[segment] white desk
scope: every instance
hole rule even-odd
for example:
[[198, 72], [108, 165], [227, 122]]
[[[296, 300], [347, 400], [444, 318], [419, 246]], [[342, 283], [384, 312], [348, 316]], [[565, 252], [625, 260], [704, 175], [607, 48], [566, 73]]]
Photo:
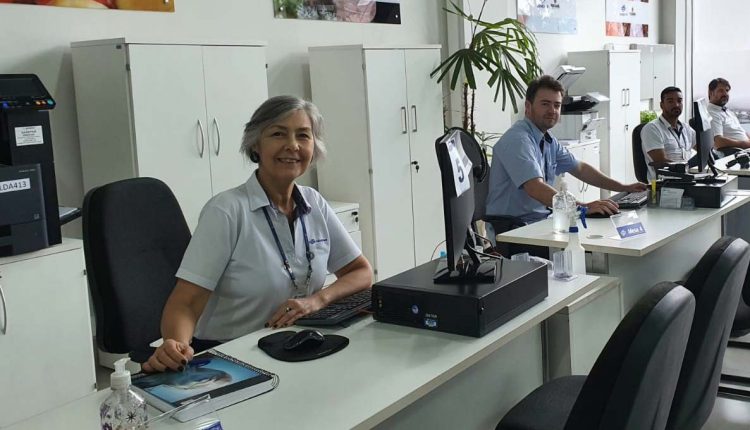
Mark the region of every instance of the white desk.
[[[622, 283], [623, 312], [629, 310], [648, 288], [661, 281], [674, 281], [684, 279], [710, 245], [722, 235], [722, 216], [750, 202], [750, 197], [738, 196], [719, 210], [700, 208], [690, 211], [650, 208], [641, 208], [637, 212], [648, 233], [641, 236], [624, 240], [617, 238], [616, 230], [609, 219], [587, 219], [588, 228], [581, 231], [581, 244], [588, 251], [592, 252], [591, 273], [606, 274], [620, 278]], [[543, 246], [554, 248], [564, 248], [567, 244], [567, 234], [556, 234], [552, 232], [552, 220], [548, 219], [497, 235], [497, 241]], [[591, 238], [597, 234], [602, 238]]]
[[[335, 333], [349, 337], [351, 344], [339, 353], [314, 361], [298, 363], [284, 363], [268, 357], [257, 348], [257, 340], [271, 331], [262, 330], [221, 346], [220, 350], [279, 375], [281, 384], [273, 391], [217, 412], [225, 428], [282, 429], [407, 428], [493, 428], [507, 410], [542, 382], [541, 358], [542, 354], [539, 324], [565, 306], [590, 291], [611, 286], [617, 279], [585, 276], [567, 283], [550, 280], [548, 298], [482, 338], [472, 338], [375, 322], [369, 318]], [[52, 428], [98, 428], [98, 405], [109, 391], [105, 390], [12, 426], [8, 430]], [[169, 420], [156, 427], [182, 429], [190, 426]]]
[[[745, 206], [729, 214], [725, 218], [725, 232], [730, 235], [742, 238], [750, 243], [750, 215], [750, 206]], [[734, 159], [734, 155], [718, 159], [715, 164], [716, 168], [724, 172], [738, 177], [738, 190], [750, 190], [750, 169], [742, 169], [738, 163], [728, 169], [727, 163]]]

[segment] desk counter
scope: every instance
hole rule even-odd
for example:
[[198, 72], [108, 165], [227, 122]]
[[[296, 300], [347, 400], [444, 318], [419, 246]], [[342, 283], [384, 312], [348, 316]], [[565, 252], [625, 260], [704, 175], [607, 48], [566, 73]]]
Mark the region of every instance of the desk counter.
[[[637, 212], [646, 230], [644, 235], [620, 240], [610, 219], [587, 219], [588, 229], [583, 229], [580, 234], [582, 247], [593, 254], [587, 268], [590, 273], [611, 275], [622, 279], [623, 314], [629, 310], [648, 288], [660, 281], [675, 281], [684, 279], [710, 245], [723, 234], [723, 217], [742, 207], [750, 201], [750, 197], [737, 195], [720, 209], [697, 208], [693, 210], [680, 210], [653, 208], [641, 208]], [[544, 246], [555, 249], [567, 246], [567, 234], [556, 234], [552, 232], [552, 220], [548, 219], [497, 235], [497, 241]]]
[[[491, 428], [510, 407], [542, 382], [540, 323], [569, 304], [591, 291], [617, 283], [617, 279], [582, 276], [570, 282], [550, 281], [548, 298], [482, 338], [474, 338], [380, 323], [368, 318], [334, 332], [351, 339], [350, 345], [339, 353], [316, 361], [293, 363], [276, 361], [258, 350], [257, 340], [272, 331], [264, 329], [223, 345], [219, 350], [279, 375], [281, 384], [273, 391], [218, 411], [224, 428], [285, 429], [312, 428], [316, 429], [359, 428], [413, 428], [431, 425], [446, 428]], [[7, 430], [51, 428], [98, 428], [98, 406], [109, 390], [103, 390], [72, 403], [16, 424]], [[189, 423], [167, 421], [154, 428], [191, 428]], [[505, 375], [504, 380], [498, 382], [499, 375]]]

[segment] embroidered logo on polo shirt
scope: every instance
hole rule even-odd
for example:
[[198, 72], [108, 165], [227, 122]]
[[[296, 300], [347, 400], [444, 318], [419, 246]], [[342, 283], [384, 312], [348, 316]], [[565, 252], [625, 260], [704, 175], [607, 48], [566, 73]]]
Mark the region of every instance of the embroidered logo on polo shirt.
[[323, 243], [328, 242], [328, 239], [326, 238], [322, 238], [324, 239], [312, 239], [308, 242], [312, 245], [316, 244], [317, 243]]

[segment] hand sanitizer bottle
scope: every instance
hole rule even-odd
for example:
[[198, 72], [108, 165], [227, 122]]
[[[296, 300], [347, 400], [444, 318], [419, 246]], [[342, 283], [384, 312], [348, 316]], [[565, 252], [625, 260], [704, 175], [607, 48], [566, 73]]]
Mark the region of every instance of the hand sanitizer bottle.
[[575, 197], [569, 192], [563, 176], [559, 177], [559, 191], [554, 195], [552, 200], [553, 220], [553, 229], [555, 233], [566, 233], [571, 223], [571, 220], [575, 218], [576, 202]]
[[115, 371], [111, 375], [111, 393], [102, 403], [100, 407], [100, 421], [102, 430], [113, 430], [118, 429], [126, 430], [142, 428], [148, 417], [145, 400], [139, 395], [130, 389], [131, 381], [130, 372], [124, 368], [129, 358], [124, 358], [115, 362]]

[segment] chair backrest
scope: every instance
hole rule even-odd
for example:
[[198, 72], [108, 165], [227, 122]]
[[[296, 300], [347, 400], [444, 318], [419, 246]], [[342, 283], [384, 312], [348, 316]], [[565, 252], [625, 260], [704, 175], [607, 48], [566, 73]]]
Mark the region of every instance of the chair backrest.
[[565, 425], [565, 430], [624, 429], [663, 429], [666, 424], [686, 345], [695, 308], [695, 300], [689, 290], [670, 282], [664, 282], [654, 286], [641, 298], [620, 323], [597, 359], [582, 388]]
[[742, 291], [735, 317], [732, 326], [730, 337], [741, 337], [750, 333], [750, 271], [748, 269], [742, 289]]
[[160, 338], [160, 321], [163, 307], [176, 282], [175, 275], [191, 236], [178, 202], [166, 184], [154, 178], [137, 178], [119, 181], [90, 190], [84, 199], [83, 212], [83, 239], [88, 281], [95, 310], [97, 344], [104, 351], [114, 353], [127, 353], [147, 350], [149, 343]]
[[648, 167], [645, 160], [642, 146], [641, 131], [645, 124], [643, 123], [638, 125], [633, 129], [632, 140], [632, 150], [634, 170], [637, 180], [646, 184], [647, 181]]
[[750, 259], [750, 247], [745, 240], [724, 236], [712, 245], [697, 264], [684, 285], [696, 297], [696, 311], [667, 428], [685, 430], [700, 429], [710, 415], [715, 403], [725, 351]]

